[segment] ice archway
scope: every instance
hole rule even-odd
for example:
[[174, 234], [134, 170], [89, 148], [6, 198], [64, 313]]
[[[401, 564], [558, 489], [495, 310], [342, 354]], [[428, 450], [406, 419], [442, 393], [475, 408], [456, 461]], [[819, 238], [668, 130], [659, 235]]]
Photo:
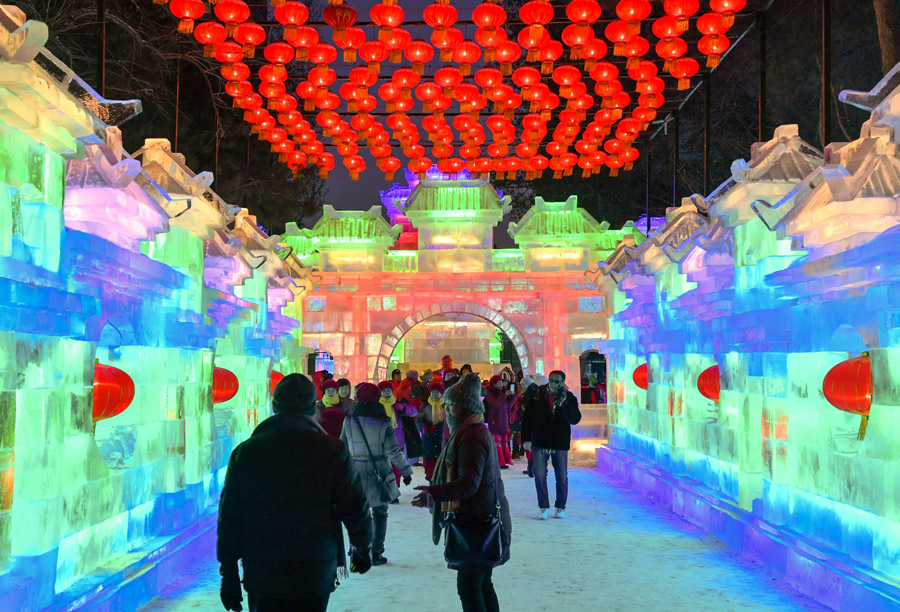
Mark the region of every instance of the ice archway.
[[394, 349], [405, 334], [418, 324], [433, 316], [444, 314], [470, 314], [493, 324], [501, 330], [510, 338], [518, 354], [524, 371], [530, 368], [534, 362], [533, 357], [524, 336], [509, 319], [499, 312], [488, 307], [471, 301], [463, 300], [452, 300], [435, 303], [405, 317], [383, 338], [372, 377], [377, 380], [388, 380], [389, 359]]

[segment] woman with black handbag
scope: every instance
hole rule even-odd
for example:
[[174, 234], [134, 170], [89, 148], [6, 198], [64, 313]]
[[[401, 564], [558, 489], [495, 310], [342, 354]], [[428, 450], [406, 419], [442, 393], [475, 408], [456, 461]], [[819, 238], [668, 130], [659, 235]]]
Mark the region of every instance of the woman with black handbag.
[[436, 545], [440, 543], [441, 533], [445, 533], [445, 556], [449, 568], [458, 570], [457, 587], [464, 612], [499, 612], [499, 604], [492, 580], [492, 569], [503, 564], [510, 559], [511, 525], [508, 503], [506, 499], [493, 438], [484, 423], [484, 406], [481, 400], [481, 382], [476, 374], [470, 373], [461, 377], [445, 394], [446, 421], [452, 435], [437, 462], [432, 486], [416, 487], [422, 491], [413, 501], [413, 505], [425, 507], [429, 494], [435, 503], [433, 523], [433, 540]]
[[396, 467], [402, 475], [404, 484], [409, 485], [412, 479], [413, 470], [406, 460], [394, 434], [391, 418], [386, 413], [383, 405], [379, 402], [380, 391], [373, 383], [363, 383], [358, 387], [356, 404], [352, 414], [345, 419], [340, 438], [347, 444], [355, 468], [364, 487], [372, 514], [370, 529], [372, 564], [377, 566], [387, 563], [384, 552], [388, 513], [388, 504], [399, 497], [399, 489], [390, 466]]

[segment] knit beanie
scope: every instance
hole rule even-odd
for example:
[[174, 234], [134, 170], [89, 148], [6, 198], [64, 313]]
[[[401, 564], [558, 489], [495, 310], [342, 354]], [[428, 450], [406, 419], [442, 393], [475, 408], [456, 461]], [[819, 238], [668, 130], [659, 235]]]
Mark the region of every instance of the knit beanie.
[[433, 377], [433, 373], [430, 369], [426, 369], [422, 375], [422, 381], [426, 383], [430, 382], [430, 381]]
[[419, 376], [418, 371], [414, 370], [409, 370], [406, 375], [406, 378], [414, 381], [418, 381]]
[[380, 395], [380, 391], [377, 386], [371, 383], [363, 382], [357, 389], [356, 398], [358, 402], [378, 402]]
[[333, 389], [337, 390], [339, 388], [339, 384], [336, 380], [331, 379], [324, 382], [321, 386], [323, 392], [328, 389]]
[[481, 382], [477, 374], [469, 373], [464, 375], [455, 382], [452, 387], [448, 388], [445, 394], [445, 399], [453, 404], [461, 406], [470, 412], [474, 413], [483, 414], [485, 409], [481, 399]]
[[315, 407], [317, 396], [317, 390], [312, 381], [302, 374], [294, 373], [286, 376], [278, 383], [273, 394], [273, 409], [276, 413], [291, 412], [311, 415], [315, 413]]
[[392, 381], [382, 381], [378, 383], [377, 388], [379, 392], [379, 395], [382, 390], [389, 389], [393, 391], [393, 386]]
[[442, 382], [433, 382], [429, 385], [428, 389], [429, 393], [435, 390], [439, 391], [443, 394], [445, 390], [444, 386]]
[[492, 387], [495, 383], [502, 381], [504, 379], [499, 375], [494, 375], [489, 379], [489, 383]]
[[542, 375], [537, 375], [534, 380], [535, 383], [540, 386], [544, 386], [549, 384], [549, 380], [548, 377], [541, 374]]

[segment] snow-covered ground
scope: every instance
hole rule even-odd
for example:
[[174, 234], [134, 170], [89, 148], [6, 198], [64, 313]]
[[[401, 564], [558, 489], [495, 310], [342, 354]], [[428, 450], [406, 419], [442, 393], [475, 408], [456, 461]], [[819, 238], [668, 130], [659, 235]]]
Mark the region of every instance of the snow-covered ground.
[[[693, 526], [623, 490], [614, 487], [596, 470], [582, 468], [570, 469], [570, 495], [566, 520], [539, 521], [533, 481], [522, 474], [521, 463], [503, 473], [513, 519], [512, 560], [493, 573], [502, 609], [529, 612], [556, 610], [562, 612], [596, 610], [625, 611], [701, 611], [823, 610], [827, 609], [782, 588], [758, 567], [747, 565], [717, 541], [699, 534]], [[400, 505], [391, 506], [386, 551], [389, 564], [374, 568], [364, 576], [353, 575], [332, 595], [329, 611], [338, 612], [451, 612], [460, 609], [455, 587], [456, 573], [446, 569], [441, 548], [432, 544], [428, 511], [411, 507], [412, 489], [404, 487]], [[223, 610], [218, 599], [218, 572], [214, 558], [199, 561], [195, 568], [143, 611], [176, 612]], [[413, 486], [423, 482], [422, 468], [418, 468]], [[551, 475], [550, 494], [553, 501], [553, 483]]]

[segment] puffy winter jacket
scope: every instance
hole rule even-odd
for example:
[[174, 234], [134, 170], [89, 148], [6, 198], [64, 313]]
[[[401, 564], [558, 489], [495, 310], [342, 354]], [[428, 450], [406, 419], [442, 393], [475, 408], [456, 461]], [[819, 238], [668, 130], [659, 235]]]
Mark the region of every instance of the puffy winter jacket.
[[571, 392], [566, 391], [566, 396], [554, 404], [552, 400], [547, 386], [541, 386], [528, 400], [525, 406], [522, 428], [522, 442], [532, 442], [534, 447], [550, 450], [569, 450], [571, 442], [571, 426], [580, 422], [581, 416], [577, 400]]
[[515, 402], [516, 395], [509, 395], [492, 386], [487, 389], [483, 402], [486, 410], [485, 415], [485, 422], [487, 423], [491, 433], [495, 435], [508, 435], [510, 431], [509, 418], [510, 411]]
[[[390, 489], [392, 499], [398, 498], [400, 493], [390, 465], [395, 467], [405, 476], [413, 474], [413, 469], [408, 464], [394, 434], [391, 419], [385, 415], [384, 407], [378, 402], [357, 402], [353, 414], [345, 419], [340, 439], [346, 443], [353, 458], [353, 464], [362, 482], [370, 506], [376, 507], [386, 504], [381, 499], [381, 488], [378, 481], [379, 477]], [[366, 441], [371, 451], [371, 456], [366, 446]]]
[[259, 424], [249, 439], [238, 445], [231, 454], [219, 505], [217, 558], [224, 566], [242, 560], [245, 587], [248, 592], [271, 597], [293, 599], [320, 596], [334, 591], [338, 563], [343, 557], [342, 522], [347, 529], [352, 547], [364, 550], [368, 547], [368, 523], [369, 509], [361, 483], [354, 470], [350, 454], [344, 443], [321, 432], [312, 417], [278, 413]]
[[[503, 564], [509, 559], [509, 551], [511, 540], [511, 520], [493, 437], [487, 427], [480, 423], [461, 427], [457, 434], [456, 442], [456, 479], [450, 482], [433, 486], [428, 489], [435, 502], [455, 501], [459, 503], [458, 514], [469, 517], [478, 518], [494, 515], [499, 501], [504, 553]], [[435, 512], [433, 528], [436, 539], [440, 537], [440, 512]]]

